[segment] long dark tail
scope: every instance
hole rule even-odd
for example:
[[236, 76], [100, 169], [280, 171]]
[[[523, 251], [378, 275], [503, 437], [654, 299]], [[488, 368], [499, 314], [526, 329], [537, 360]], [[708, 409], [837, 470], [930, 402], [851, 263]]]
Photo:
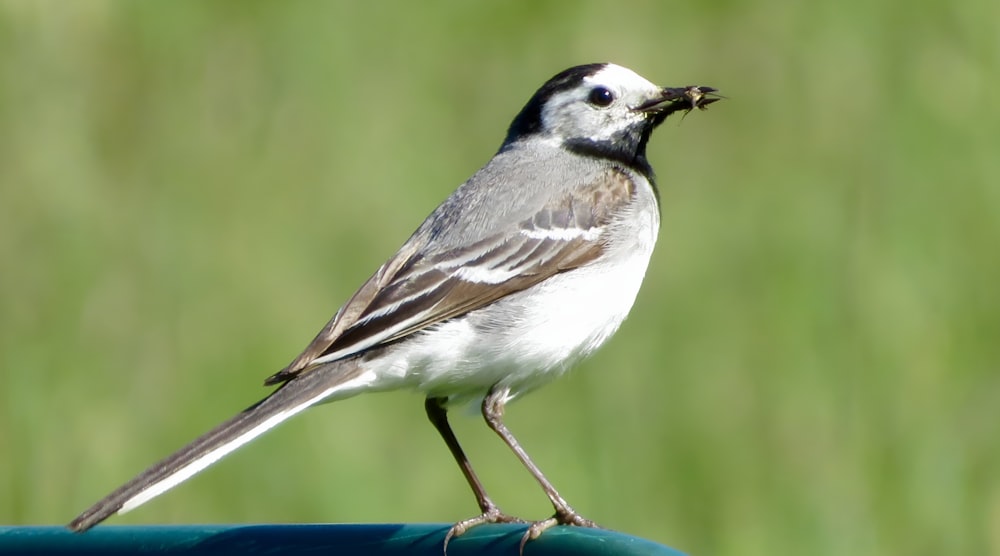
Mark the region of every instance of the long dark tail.
[[186, 446], [150, 467], [76, 517], [67, 527], [76, 532], [85, 531], [116, 513], [126, 513], [179, 484], [266, 431], [310, 406], [333, 397], [340, 391], [361, 386], [355, 382], [362, 370], [354, 368], [318, 369], [304, 373], [285, 384], [266, 398], [201, 436]]

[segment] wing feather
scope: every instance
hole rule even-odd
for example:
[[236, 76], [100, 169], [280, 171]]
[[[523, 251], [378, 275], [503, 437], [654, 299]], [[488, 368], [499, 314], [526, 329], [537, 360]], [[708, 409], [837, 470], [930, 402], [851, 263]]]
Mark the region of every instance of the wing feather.
[[635, 193], [635, 183], [627, 173], [616, 169], [608, 172], [587, 186], [574, 189], [552, 200], [529, 218], [469, 245], [437, 252], [429, 248], [429, 240], [413, 237], [358, 290], [299, 356], [286, 368], [267, 379], [268, 385], [284, 382], [320, 364], [357, 354], [373, 347], [398, 340], [429, 326], [483, 307], [513, 293], [527, 289], [558, 273], [577, 268], [598, 258], [603, 251], [605, 232], [613, 217], [625, 208]]

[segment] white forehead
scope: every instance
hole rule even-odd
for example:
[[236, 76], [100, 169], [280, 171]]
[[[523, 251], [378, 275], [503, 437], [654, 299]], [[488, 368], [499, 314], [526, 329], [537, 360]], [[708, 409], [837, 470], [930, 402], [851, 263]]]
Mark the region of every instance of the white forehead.
[[592, 75], [584, 78], [584, 82], [591, 86], [601, 85], [621, 91], [634, 91], [638, 92], [655, 91], [659, 89], [656, 85], [629, 69], [624, 67], [613, 64], [607, 64], [606, 66]]
[[[631, 70], [612, 64], [608, 64], [592, 74], [583, 77], [579, 85], [556, 93], [547, 100], [541, 109], [541, 121], [550, 138], [560, 142], [568, 138], [584, 138], [596, 141], [604, 141], [621, 134], [628, 129], [641, 124], [647, 119], [645, 115], [632, 109], [657, 95], [661, 89]], [[606, 107], [597, 107], [587, 99], [595, 87], [604, 87], [614, 93], [614, 102]]]

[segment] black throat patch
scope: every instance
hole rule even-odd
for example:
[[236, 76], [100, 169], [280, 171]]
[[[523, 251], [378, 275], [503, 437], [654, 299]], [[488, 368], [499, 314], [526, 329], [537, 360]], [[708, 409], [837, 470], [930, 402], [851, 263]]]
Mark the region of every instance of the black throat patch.
[[655, 180], [654, 172], [646, 156], [646, 145], [654, 126], [650, 124], [642, 128], [630, 130], [619, 136], [605, 140], [596, 140], [584, 138], [567, 139], [563, 144], [566, 149], [580, 155], [594, 158], [614, 161], [626, 168], [634, 171], [645, 177], [652, 185]]

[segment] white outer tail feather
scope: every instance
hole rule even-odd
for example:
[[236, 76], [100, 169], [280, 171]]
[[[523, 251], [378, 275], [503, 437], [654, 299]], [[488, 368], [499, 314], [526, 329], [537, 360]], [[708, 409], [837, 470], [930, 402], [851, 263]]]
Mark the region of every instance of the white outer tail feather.
[[68, 525], [73, 531], [84, 531], [114, 514], [123, 514], [140, 506], [188, 479], [268, 430], [309, 407], [332, 398], [344, 398], [356, 394], [372, 383], [375, 375], [349, 363], [339, 372], [330, 373], [330, 369], [308, 371], [285, 384], [265, 399], [203, 435], [168, 457], [153, 465], [81, 514]]
[[225, 443], [203, 454], [193, 461], [147, 487], [132, 497], [123, 502], [121, 508], [115, 513], [122, 514], [129, 512], [186, 480], [258, 436], [294, 415], [328, 397], [336, 388], [324, 392], [314, 399], [308, 400], [296, 406], [271, 416], [255, 427]]

